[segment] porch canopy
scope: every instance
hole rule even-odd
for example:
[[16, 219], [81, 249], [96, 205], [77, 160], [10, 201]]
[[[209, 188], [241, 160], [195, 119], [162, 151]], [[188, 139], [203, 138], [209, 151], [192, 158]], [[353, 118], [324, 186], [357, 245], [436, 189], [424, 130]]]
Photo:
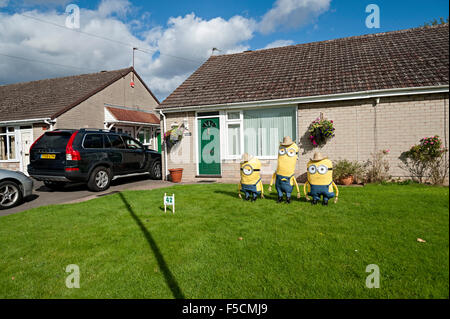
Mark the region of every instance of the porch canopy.
[[122, 107], [105, 106], [105, 128], [112, 131], [124, 132], [135, 138], [140, 140], [145, 145], [150, 145], [156, 150], [158, 149], [157, 140], [157, 136], [160, 131], [160, 121], [158, 117], [151, 112], [133, 109], [129, 109]]

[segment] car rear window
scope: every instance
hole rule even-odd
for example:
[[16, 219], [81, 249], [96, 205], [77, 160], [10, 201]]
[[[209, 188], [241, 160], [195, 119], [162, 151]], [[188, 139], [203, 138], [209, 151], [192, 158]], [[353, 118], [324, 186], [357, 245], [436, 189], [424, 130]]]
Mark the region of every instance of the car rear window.
[[87, 134], [84, 139], [83, 146], [84, 148], [89, 149], [99, 149], [103, 148], [103, 136], [100, 134]]
[[48, 148], [53, 149], [65, 149], [68, 142], [71, 136], [71, 132], [47, 132], [39, 140], [35, 143], [34, 148], [42, 148], [44, 149]]

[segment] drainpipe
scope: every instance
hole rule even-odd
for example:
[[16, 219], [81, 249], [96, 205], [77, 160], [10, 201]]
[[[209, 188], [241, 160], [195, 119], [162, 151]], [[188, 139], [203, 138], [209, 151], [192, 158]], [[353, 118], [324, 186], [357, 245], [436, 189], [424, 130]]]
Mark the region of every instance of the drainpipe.
[[55, 120], [44, 120], [45, 123], [51, 127], [49, 128], [51, 132], [54, 128], [54, 126], [56, 122]]
[[[167, 146], [165, 142], [164, 143], [164, 164], [165, 178], [167, 181], [168, 173], [167, 150]], [[163, 118], [163, 127], [162, 138], [162, 142], [164, 139], [164, 134], [166, 131], [166, 117], [162, 111], [160, 109], [159, 111], [160, 114]]]

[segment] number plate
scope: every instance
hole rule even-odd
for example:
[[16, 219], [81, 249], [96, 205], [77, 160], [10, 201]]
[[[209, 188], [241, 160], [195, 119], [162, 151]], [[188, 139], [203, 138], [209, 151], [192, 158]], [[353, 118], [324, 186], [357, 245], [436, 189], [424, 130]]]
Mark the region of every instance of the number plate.
[[41, 154], [40, 157], [42, 159], [54, 159], [56, 158], [56, 154]]

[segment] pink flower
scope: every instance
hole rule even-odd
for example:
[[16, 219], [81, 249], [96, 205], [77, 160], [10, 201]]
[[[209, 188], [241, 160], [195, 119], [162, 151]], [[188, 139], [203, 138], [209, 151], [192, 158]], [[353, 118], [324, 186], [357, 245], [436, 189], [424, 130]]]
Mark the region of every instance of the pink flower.
[[431, 142], [432, 146], [434, 143], [435, 142]]

